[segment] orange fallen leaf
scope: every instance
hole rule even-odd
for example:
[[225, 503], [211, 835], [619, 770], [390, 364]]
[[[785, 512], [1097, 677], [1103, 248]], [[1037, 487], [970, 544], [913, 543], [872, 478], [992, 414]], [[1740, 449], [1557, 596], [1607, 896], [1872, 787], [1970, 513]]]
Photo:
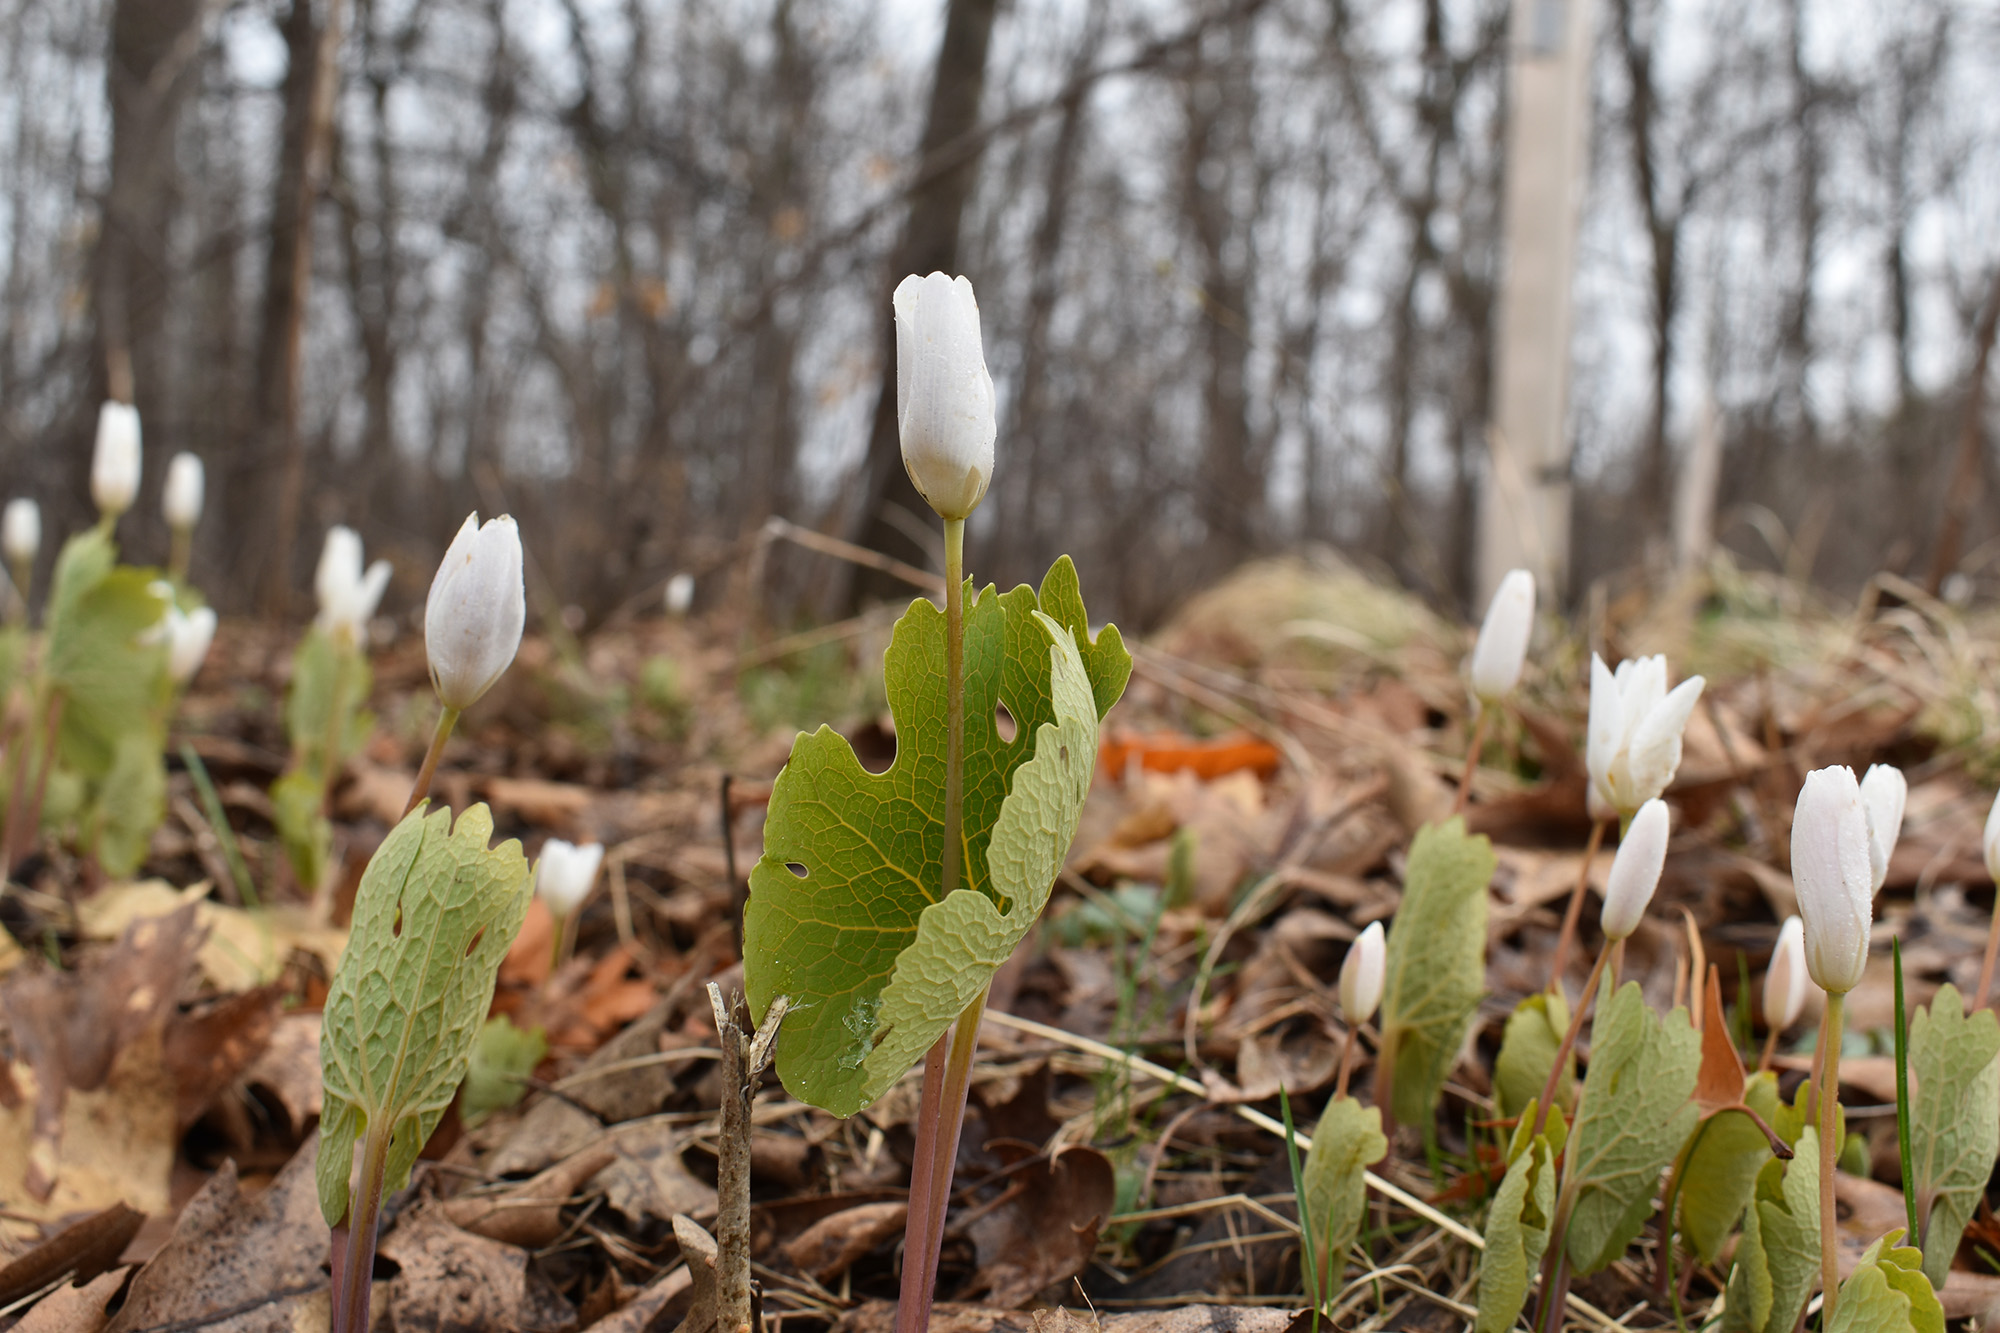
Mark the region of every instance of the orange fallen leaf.
[[1278, 750], [1271, 744], [1239, 732], [1207, 740], [1170, 733], [1111, 733], [1100, 746], [1100, 759], [1107, 771], [1115, 776], [1125, 774], [1135, 761], [1143, 770], [1165, 773], [1189, 770], [1206, 781], [1247, 769], [1266, 779], [1275, 775], [1283, 760]]

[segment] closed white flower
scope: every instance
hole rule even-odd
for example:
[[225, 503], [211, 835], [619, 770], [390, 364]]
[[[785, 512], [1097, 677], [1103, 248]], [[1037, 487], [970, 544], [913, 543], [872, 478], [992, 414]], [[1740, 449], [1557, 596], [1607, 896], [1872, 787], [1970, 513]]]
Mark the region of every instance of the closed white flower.
[[2000, 884], [2000, 795], [1996, 795], [1995, 801], [1990, 811], [1984, 830], [1982, 842], [1985, 861], [1990, 877]]
[[1766, 1024], [1774, 1030], [1783, 1031], [1796, 1023], [1802, 1011], [1809, 981], [1804, 954], [1803, 926], [1800, 918], [1795, 915], [1787, 918], [1782, 926], [1765, 976], [1763, 990], [1763, 1011]]
[[902, 455], [912, 481], [933, 509], [945, 519], [964, 519], [981, 502], [993, 474], [996, 429], [994, 387], [984, 359], [978, 308], [970, 281], [935, 272], [925, 277], [908, 276], [898, 285], [893, 297], [897, 340], [897, 414]]
[[130, 405], [108, 400], [101, 406], [91, 470], [91, 490], [93, 499], [102, 514], [114, 518], [128, 510], [136, 497], [141, 477], [141, 433], [139, 413]]
[[535, 890], [558, 919], [567, 918], [590, 893], [604, 854], [603, 844], [590, 843], [579, 846], [560, 839], [550, 838], [544, 845], [535, 869]]
[[345, 641], [357, 647], [365, 646], [368, 623], [374, 616], [392, 572], [389, 562], [380, 559], [363, 571], [363, 541], [353, 530], [339, 524], [328, 531], [315, 575], [315, 590], [319, 606], [317, 622], [324, 633], [338, 641]]
[[666, 583], [664, 595], [664, 606], [668, 615], [677, 619], [686, 616], [691, 608], [695, 589], [695, 580], [692, 574], [685, 572], [675, 573]]
[[1860, 792], [1868, 822], [1872, 891], [1879, 893], [1886, 879], [1889, 860], [1900, 834], [1907, 797], [1907, 782], [1901, 770], [1892, 766], [1879, 764], [1870, 767], [1860, 783]]
[[1517, 568], [1504, 576], [1494, 593], [1473, 650], [1468, 673], [1472, 693], [1483, 703], [1495, 704], [1514, 689], [1522, 673], [1534, 619], [1536, 586], [1531, 572]]
[[1796, 805], [1792, 833], [1792, 869], [1802, 921], [1806, 967], [1814, 982], [1830, 994], [1843, 994], [1859, 983], [1866, 965], [1872, 921], [1873, 888], [1867, 815], [1853, 771], [1842, 765], [1815, 770], [1808, 775]]
[[8, 562], [19, 564], [33, 561], [38, 551], [41, 539], [41, 518], [37, 502], [27, 498], [16, 498], [8, 501], [0, 521], [0, 545]]
[[1343, 1020], [1351, 1027], [1370, 1021], [1380, 1004], [1386, 975], [1386, 947], [1382, 923], [1377, 921], [1369, 924], [1356, 938], [1343, 961], [1338, 980], [1338, 990]]
[[1632, 819], [1621, 840], [1609, 872], [1601, 915], [1601, 928], [1607, 939], [1620, 940], [1629, 937], [1638, 926], [1658, 886], [1670, 837], [1670, 815], [1664, 802], [1654, 797], [1642, 804]]
[[1695, 675], [1668, 692], [1666, 659], [1662, 655], [1625, 660], [1614, 673], [1593, 653], [1586, 759], [1589, 776], [1588, 805], [1592, 819], [1627, 818], [1648, 800], [1660, 796], [1673, 781], [1682, 753], [1682, 733], [1705, 684], [1703, 678]]
[[202, 460], [194, 454], [183, 452], [176, 454], [169, 463], [162, 499], [163, 514], [170, 528], [182, 530], [192, 529], [198, 522], [204, 505], [205, 475]]
[[476, 511], [468, 517], [449, 547], [434, 578], [426, 604], [425, 637], [433, 684], [442, 702], [451, 709], [464, 710], [485, 693], [514, 660], [525, 626], [524, 556], [517, 528], [512, 517], [503, 515], [480, 525]]

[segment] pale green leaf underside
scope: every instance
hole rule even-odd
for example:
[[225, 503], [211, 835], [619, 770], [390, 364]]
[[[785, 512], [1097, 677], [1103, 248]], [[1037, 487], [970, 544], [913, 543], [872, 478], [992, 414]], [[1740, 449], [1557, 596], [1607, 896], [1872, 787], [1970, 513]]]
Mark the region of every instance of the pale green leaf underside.
[[1681, 1008], [1661, 1019], [1645, 1004], [1638, 983], [1626, 983], [1607, 1003], [1601, 1002], [1593, 1024], [1591, 1055], [1570, 1144], [1570, 1181], [1576, 1197], [1567, 1234], [1567, 1252], [1576, 1273], [1594, 1273], [1616, 1259], [1639, 1232], [1650, 1214], [1662, 1171], [1684, 1146], [1700, 1114], [1690, 1099], [1700, 1070], [1700, 1039]]
[[1410, 850], [1402, 901], [1389, 932], [1382, 1011], [1381, 1065], [1390, 1068], [1394, 1116], [1405, 1123], [1427, 1123], [1484, 990], [1487, 893], [1497, 862], [1487, 837], [1466, 834], [1463, 818], [1455, 817], [1438, 826], [1427, 826], [1418, 832]]
[[1923, 1235], [1924, 1272], [1933, 1284], [1941, 1285], [2000, 1151], [2000, 1037], [2000, 1023], [1989, 1009], [1965, 1016], [1962, 996], [1948, 983], [1939, 990], [1929, 1008], [1917, 1010], [1909, 1029], [1912, 1171]]
[[[776, 1055], [779, 1074], [792, 1095], [842, 1116], [854, 1114], [895, 1083], [984, 988], [1040, 912], [1069, 847], [1095, 765], [1099, 720], [1122, 690], [1131, 666], [1115, 627], [1090, 640], [1073, 567], [1065, 557], [1052, 568], [1039, 593], [1025, 586], [966, 599], [962, 888], [940, 902], [945, 753], [944, 616], [933, 604], [916, 600], [897, 625], [883, 667], [899, 748], [890, 769], [872, 775], [829, 727], [799, 738], [776, 784], [745, 918], [745, 983], [753, 1013], [760, 1018], [779, 994], [791, 1001]], [[994, 716], [1003, 703], [1018, 728], [1013, 741], [1002, 739]]]
[[1548, 1138], [1539, 1136], [1514, 1158], [1489, 1209], [1480, 1264], [1476, 1333], [1507, 1333], [1519, 1316], [1528, 1294], [1530, 1277], [1546, 1251], [1555, 1199], [1555, 1172]]
[[[1314, 1130], [1302, 1171], [1305, 1198], [1303, 1206], [1318, 1256], [1326, 1261], [1327, 1269], [1337, 1274], [1345, 1254], [1354, 1241], [1366, 1208], [1366, 1169], [1386, 1156], [1388, 1143], [1381, 1130], [1379, 1109], [1363, 1106], [1351, 1096], [1331, 1098]], [[1322, 1270], [1322, 1284], [1337, 1288], [1338, 1282], [1329, 1282]]]
[[[1753, 1192], [1759, 1170], [1772, 1156], [1766, 1136], [1746, 1114], [1734, 1110], [1716, 1113], [1696, 1134], [1695, 1144], [1680, 1172], [1679, 1229], [1702, 1262], [1713, 1263], [1735, 1228]], [[1779, 1099], [1775, 1075], [1767, 1071], [1750, 1076], [1742, 1100], [1769, 1124], [1776, 1117]]]
[[[1509, 1016], [1495, 1063], [1493, 1083], [1501, 1117], [1517, 1118], [1529, 1102], [1539, 1099], [1569, 1020], [1567, 1004], [1559, 993], [1539, 992], [1523, 999]], [[1558, 1080], [1554, 1103], [1566, 1111], [1574, 1105], [1574, 1064], [1572, 1059]]]
[[1862, 1257], [1853, 1273], [1842, 1284], [1836, 1310], [1826, 1333], [1945, 1333], [1942, 1305], [1923, 1270], [1923, 1255], [1916, 1249], [1893, 1244], [1904, 1235], [1900, 1229], [1874, 1242]]
[[350, 936], [325, 1002], [321, 1049], [325, 1097], [316, 1175], [322, 1211], [331, 1226], [347, 1215], [353, 1144], [371, 1125], [392, 1130], [385, 1188], [399, 1189], [464, 1076], [471, 1050], [489, 1008], [498, 968], [525, 916], [530, 895], [528, 865], [516, 841], [488, 848], [493, 829], [490, 811], [481, 803], [466, 810], [453, 826], [449, 809], [412, 812], [391, 832], [371, 860], [357, 893]]
[[1820, 1276], [1817, 1133], [1806, 1127], [1793, 1144], [1794, 1156], [1789, 1163], [1772, 1158], [1759, 1172], [1752, 1203], [1743, 1213], [1743, 1230], [1727, 1286], [1723, 1333], [1790, 1333]]

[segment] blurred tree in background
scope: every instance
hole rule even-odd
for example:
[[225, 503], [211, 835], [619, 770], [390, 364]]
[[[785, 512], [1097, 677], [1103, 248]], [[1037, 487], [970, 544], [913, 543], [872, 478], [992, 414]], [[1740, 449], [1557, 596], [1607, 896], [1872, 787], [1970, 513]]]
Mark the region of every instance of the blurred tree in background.
[[[1455, 607], [1471, 589], [1472, 517], [1486, 472], [1510, 12], [1505, 0], [893, 0], [0, 0], [0, 478], [72, 524], [83, 516], [89, 432], [102, 396], [131, 397], [144, 413], [152, 497], [171, 449], [205, 457], [213, 495], [194, 574], [229, 610], [297, 610], [325, 527], [347, 521], [405, 571], [389, 606], [409, 608], [455, 519], [474, 507], [519, 515], [545, 585], [596, 616], [650, 595], [677, 568], [717, 572], [703, 596], [756, 597], [778, 617], [831, 613], [879, 590], [801, 560], [747, 558], [765, 519], [781, 515], [921, 564], [936, 562], [895, 460], [888, 291], [905, 271], [964, 271], [979, 290], [1007, 460], [970, 536], [977, 576], [1016, 582], [1068, 548], [1090, 574], [1093, 610], [1141, 625], [1241, 558], [1306, 542], [1331, 543]], [[1883, 564], [1920, 578], [1991, 569], [1987, 439], [1967, 405], [2000, 304], [2000, 107], [1983, 86], [2000, 50], [1993, 13], [1966, 0], [1875, 6], [1597, 0], [1593, 140], [1577, 282], [1571, 413], [1576, 491], [1573, 586], [1669, 561], [1670, 498], [1705, 420], [1720, 453], [1715, 532], [1744, 558], [1847, 585]], [[164, 527], [144, 500], [130, 537], [165, 549]]]

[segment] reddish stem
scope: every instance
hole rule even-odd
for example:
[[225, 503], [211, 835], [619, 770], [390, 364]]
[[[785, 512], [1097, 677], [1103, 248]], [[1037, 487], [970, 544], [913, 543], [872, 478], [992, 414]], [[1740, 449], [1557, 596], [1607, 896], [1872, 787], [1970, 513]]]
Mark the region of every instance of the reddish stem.
[[332, 1309], [329, 1333], [366, 1333], [368, 1328], [373, 1264], [379, 1230], [381, 1197], [386, 1175], [386, 1160], [391, 1134], [386, 1128], [379, 1132], [372, 1127], [364, 1136], [362, 1166], [358, 1185], [350, 1194], [348, 1222], [331, 1230], [332, 1286]]
[[935, 1289], [939, 1260], [958, 1142], [961, 1132], [979, 1026], [988, 994], [983, 990], [946, 1035], [942, 1036], [927, 1057], [908, 1205], [901, 1289], [896, 1322], [897, 1333], [927, 1333]]

